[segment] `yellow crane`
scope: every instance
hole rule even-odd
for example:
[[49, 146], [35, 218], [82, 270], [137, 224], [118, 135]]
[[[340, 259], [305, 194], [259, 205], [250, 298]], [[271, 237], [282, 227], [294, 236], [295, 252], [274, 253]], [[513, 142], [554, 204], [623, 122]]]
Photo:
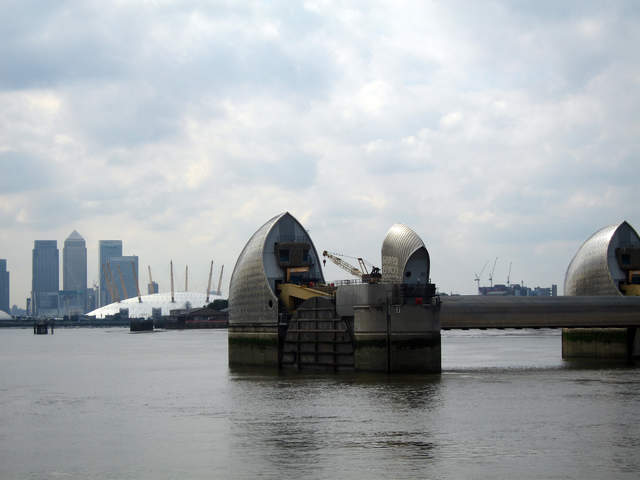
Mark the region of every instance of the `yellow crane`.
[[[325, 251], [323, 251], [323, 256], [330, 259], [335, 264], [354, 276], [361, 278], [364, 283], [378, 283], [381, 278], [380, 268], [373, 266], [372, 265], [371, 272], [368, 271], [365, 260], [360, 257], [355, 257], [359, 264], [359, 268], [352, 265], [341, 258], [337, 253]], [[326, 259], [322, 261], [326, 265]]]

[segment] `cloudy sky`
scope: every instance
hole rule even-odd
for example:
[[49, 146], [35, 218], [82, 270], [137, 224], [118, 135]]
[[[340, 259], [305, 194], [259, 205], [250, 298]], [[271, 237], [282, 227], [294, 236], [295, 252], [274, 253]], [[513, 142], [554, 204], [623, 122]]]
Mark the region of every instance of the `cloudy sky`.
[[[600, 227], [626, 219], [640, 229], [637, 185], [640, 171], [640, 6], [639, 2], [563, 1], [410, 2], [58, 1], [3, 0], [0, 21], [0, 221], [0, 258], [7, 258], [11, 277], [11, 302], [23, 306], [31, 286], [31, 251], [34, 239], [57, 239], [59, 246], [75, 228], [87, 239], [90, 284], [98, 278], [97, 240], [123, 239], [125, 254], [139, 254], [141, 270], [150, 264], [162, 289], [168, 288], [170, 258], [181, 272], [188, 263], [193, 287], [205, 290], [210, 259], [226, 268], [225, 288], [237, 256], [253, 231], [275, 214], [288, 210], [309, 229], [317, 248], [358, 255], [379, 264], [381, 242], [392, 223], [406, 223], [421, 235], [432, 257], [432, 279], [445, 292], [474, 293], [474, 273], [499, 256], [493, 281], [504, 283], [512, 261], [511, 280], [534, 286], [562, 285], [566, 267], [583, 240]], [[331, 280], [349, 275], [329, 265], [325, 275]]]

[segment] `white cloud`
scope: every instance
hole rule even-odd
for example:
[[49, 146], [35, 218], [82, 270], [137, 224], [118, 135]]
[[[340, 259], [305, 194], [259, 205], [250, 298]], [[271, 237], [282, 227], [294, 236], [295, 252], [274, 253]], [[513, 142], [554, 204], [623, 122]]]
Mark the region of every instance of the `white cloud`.
[[526, 284], [561, 284], [569, 258], [587, 236], [601, 226], [625, 218], [638, 226], [633, 179], [640, 163], [638, 110], [640, 106], [637, 13], [623, 2], [606, 6], [584, 2], [561, 8], [548, 4], [390, 3], [376, 2], [346, 7], [339, 2], [319, 1], [296, 7], [287, 2], [209, 5], [198, 2], [78, 3], [75, 8], [51, 6], [35, 10], [26, 3], [1, 20], [3, 71], [0, 81], [1, 251], [12, 269], [12, 302], [22, 304], [30, 287], [30, 252], [33, 239], [58, 238], [60, 247], [69, 232], [77, 228], [88, 240], [90, 278], [96, 278], [96, 248], [99, 238], [123, 238], [126, 251], [160, 270], [170, 259], [189, 266], [205, 285], [210, 257], [226, 265], [227, 282], [237, 254], [251, 234], [272, 215], [287, 209], [309, 226], [319, 249], [340, 250], [377, 261], [381, 241], [390, 224], [404, 221], [422, 235], [432, 254], [433, 280], [445, 289], [470, 293], [474, 288], [473, 275], [487, 259], [511, 257]]

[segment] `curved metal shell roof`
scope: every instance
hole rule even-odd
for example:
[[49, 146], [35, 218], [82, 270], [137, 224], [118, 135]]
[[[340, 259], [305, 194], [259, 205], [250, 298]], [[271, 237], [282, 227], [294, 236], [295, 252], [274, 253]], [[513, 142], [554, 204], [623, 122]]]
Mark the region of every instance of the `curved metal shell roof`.
[[571, 261], [567, 269], [565, 277], [564, 290], [565, 295], [577, 295], [581, 296], [590, 295], [623, 295], [618, 287], [618, 282], [624, 279], [624, 273], [617, 264], [615, 249], [619, 247], [630, 246], [640, 246], [640, 238], [631, 226], [625, 221], [619, 224], [607, 226], [597, 231], [584, 242]]
[[413, 257], [421, 257], [420, 261], [423, 270], [426, 269], [426, 273], [425, 283], [429, 281], [430, 258], [424, 242], [412, 229], [405, 225], [401, 224], [394, 224], [389, 230], [386, 235], [381, 249], [382, 259], [382, 281], [386, 283], [400, 283], [407, 282], [405, 276], [408, 264]]
[[270, 219], [255, 232], [244, 247], [237, 260], [231, 277], [229, 289], [229, 325], [256, 324], [277, 325], [278, 317], [278, 299], [275, 292], [275, 280], [283, 280], [281, 271], [275, 264], [275, 253], [265, 250], [271, 248], [274, 242], [281, 241], [297, 241], [302, 240], [310, 244], [311, 248], [310, 252], [317, 268], [314, 272], [323, 279], [318, 255], [314, 245], [303, 226], [290, 213], [285, 212]]

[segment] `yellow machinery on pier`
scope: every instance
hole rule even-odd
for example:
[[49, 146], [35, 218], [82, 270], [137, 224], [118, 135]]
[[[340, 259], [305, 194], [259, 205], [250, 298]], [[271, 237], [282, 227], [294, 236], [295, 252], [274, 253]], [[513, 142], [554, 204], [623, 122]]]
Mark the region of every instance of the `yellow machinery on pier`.
[[308, 286], [289, 283], [283, 283], [278, 285], [277, 289], [279, 298], [289, 313], [295, 312], [300, 304], [306, 300], [315, 297], [324, 297], [331, 298], [334, 294], [335, 288], [325, 285], [318, 285]]

